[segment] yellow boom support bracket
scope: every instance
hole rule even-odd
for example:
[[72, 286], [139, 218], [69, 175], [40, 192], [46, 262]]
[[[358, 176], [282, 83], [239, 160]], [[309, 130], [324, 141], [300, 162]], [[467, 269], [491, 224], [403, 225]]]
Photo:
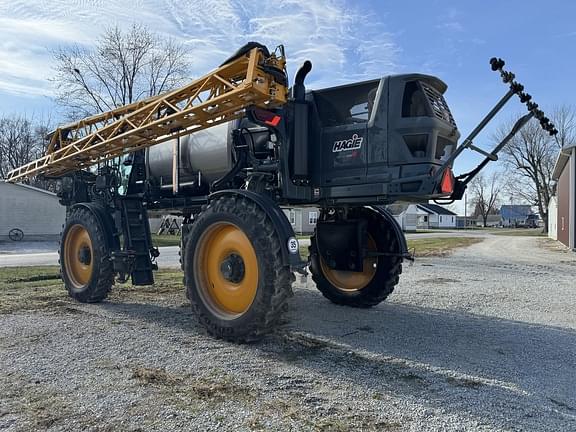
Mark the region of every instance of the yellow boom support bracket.
[[241, 117], [247, 107], [256, 106], [263, 108], [272, 108], [280, 106], [286, 102], [288, 88], [285, 83], [278, 83], [269, 67], [281, 72], [285, 71], [285, 58], [274, 54], [266, 57], [261, 49], [255, 47], [247, 53], [233, 60], [184, 87], [100, 114], [58, 128], [52, 135], [45, 156], [8, 173], [7, 181], [15, 182], [35, 175], [60, 176], [184, 135]]

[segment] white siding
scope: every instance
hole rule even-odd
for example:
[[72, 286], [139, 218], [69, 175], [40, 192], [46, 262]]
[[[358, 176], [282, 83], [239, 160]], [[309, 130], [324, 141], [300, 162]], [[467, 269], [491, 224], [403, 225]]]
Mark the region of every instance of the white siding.
[[454, 215], [439, 215], [435, 217], [439, 218], [438, 219], [438, 227], [441, 228], [455, 228], [456, 226], [456, 216]]
[[25, 240], [31, 240], [57, 237], [60, 233], [65, 217], [65, 207], [60, 205], [56, 195], [20, 185], [0, 182], [0, 240], [8, 240], [8, 232], [15, 227], [24, 232]]
[[417, 214], [415, 213], [410, 213], [406, 212], [404, 216], [404, 220], [403, 229], [406, 231], [416, 231], [417, 227]]
[[290, 222], [296, 234], [309, 234], [313, 233], [315, 228], [316, 224], [310, 224], [310, 213], [316, 212], [317, 219], [321, 213], [318, 208], [309, 207], [311, 208], [283, 208], [284, 213]]

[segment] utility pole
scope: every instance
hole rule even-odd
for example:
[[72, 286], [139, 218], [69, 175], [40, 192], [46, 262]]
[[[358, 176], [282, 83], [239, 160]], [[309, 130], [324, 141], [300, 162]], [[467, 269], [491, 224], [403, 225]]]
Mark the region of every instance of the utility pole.
[[464, 218], [465, 216], [464, 223], [465, 221], [464, 228], [465, 229], [467, 229], [467, 194], [465, 191], [464, 195], [464, 199], [465, 213]]

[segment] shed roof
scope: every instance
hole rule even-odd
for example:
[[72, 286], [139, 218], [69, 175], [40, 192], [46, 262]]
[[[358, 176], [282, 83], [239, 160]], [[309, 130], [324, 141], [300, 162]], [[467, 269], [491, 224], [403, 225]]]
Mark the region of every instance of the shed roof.
[[573, 148], [576, 147], [576, 142], [575, 142], [563, 147], [559, 152], [557, 159], [553, 170], [552, 179], [558, 181], [566, 165], [572, 154]]
[[433, 204], [418, 204], [418, 207], [427, 212], [430, 214], [447, 215], [457, 216], [455, 215], [457, 214], [453, 212], [446, 208], [439, 205]]
[[55, 193], [42, 189], [32, 186], [21, 183], [10, 183], [3, 180], [0, 180], [0, 184], [3, 184], [16, 187], [19, 187], [43, 193], [52, 196], [56, 197], [57, 196]]
[[407, 204], [401, 204], [395, 203], [397, 204], [391, 204], [384, 207], [393, 215], [397, 216], [401, 214], [406, 211], [409, 205]]

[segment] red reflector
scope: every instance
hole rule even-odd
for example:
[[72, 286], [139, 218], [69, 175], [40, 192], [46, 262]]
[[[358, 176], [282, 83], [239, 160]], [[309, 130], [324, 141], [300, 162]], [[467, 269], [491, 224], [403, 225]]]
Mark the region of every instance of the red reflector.
[[279, 124], [281, 120], [281, 116], [279, 116], [272, 112], [260, 109], [256, 109], [255, 111], [254, 109], [254, 115], [257, 120], [262, 122], [268, 125], [275, 127]]
[[440, 186], [440, 189], [441, 193], [452, 193], [454, 189], [454, 185], [455, 181], [454, 176], [450, 168], [447, 168], [444, 172], [442, 178]]
[[277, 115], [276, 115], [270, 120], [264, 122], [267, 124], [276, 127], [279, 123], [281, 119], [281, 117]]

